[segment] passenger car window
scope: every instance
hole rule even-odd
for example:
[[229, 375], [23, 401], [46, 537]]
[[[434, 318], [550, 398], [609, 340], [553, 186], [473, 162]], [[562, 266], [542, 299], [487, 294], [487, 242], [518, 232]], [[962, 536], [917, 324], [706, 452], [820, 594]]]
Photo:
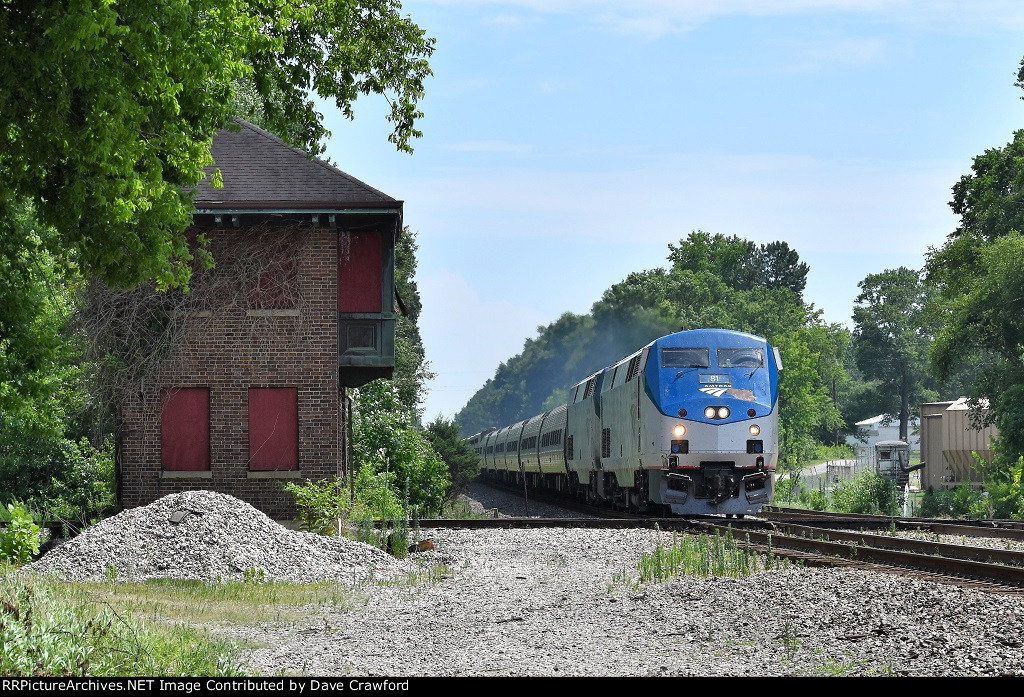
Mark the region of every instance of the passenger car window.
[[661, 368], [705, 368], [710, 366], [709, 357], [709, 349], [705, 347], [700, 348], [696, 347], [692, 348], [661, 348]]

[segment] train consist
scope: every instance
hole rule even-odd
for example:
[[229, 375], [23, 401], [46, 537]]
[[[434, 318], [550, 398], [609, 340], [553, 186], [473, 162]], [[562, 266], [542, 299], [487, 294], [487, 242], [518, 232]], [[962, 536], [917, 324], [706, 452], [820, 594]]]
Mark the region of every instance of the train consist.
[[488, 429], [466, 439], [480, 457], [481, 475], [485, 480], [521, 485], [653, 515], [754, 515], [773, 498], [772, 476], [778, 460], [778, 382], [782, 366], [779, 352], [760, 337], [731, 330], [699, 328], [663, 336], [616, 363], [589, 376], [570, 388], [566, 404], [514, 424]]

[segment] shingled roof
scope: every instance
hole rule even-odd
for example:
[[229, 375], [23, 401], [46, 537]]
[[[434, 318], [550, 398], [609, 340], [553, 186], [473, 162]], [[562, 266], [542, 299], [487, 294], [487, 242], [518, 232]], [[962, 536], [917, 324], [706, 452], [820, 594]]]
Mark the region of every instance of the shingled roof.
[[[272, 134], [242, 119], [235, 119], [238, 130], [223, 129], [214, 136], [211, 152], [216, 164], [207, 168], [208, 177], [200, 182], [194, 198], [196, 211], [262, 211], [266, 210], [323, 211], [358, 209], [401, 209], [402, 202], [391, 197], [319, 159], [308, 157], [307, 153], [288, 145]], [[223, 177], [223, 188], [213, 188], [208, 175], [218, 167]]]

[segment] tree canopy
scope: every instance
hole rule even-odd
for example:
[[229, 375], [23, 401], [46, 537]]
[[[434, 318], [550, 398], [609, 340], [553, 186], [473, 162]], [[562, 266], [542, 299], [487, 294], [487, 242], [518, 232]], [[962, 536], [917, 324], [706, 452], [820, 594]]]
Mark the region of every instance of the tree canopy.
[[926, 309], [930, 289], [922, 283], [919, 271], [903, 267], [869, 275], [859, 283], [860, 290], [853, 312], [855, 327], [853, 334], [856, 360], [864, 374], [878, 380], [886, 411], [899, 415], [899, 433], [902, 440], [908, 440], [911, 408], [935, 392], [926, 392], [929, 373], [929, 353], [933, 335], [928, 326]]
[[[192, 191], [211, 162], [210, 147], [215, 131], [229, 122], [242, 84], [260, 107], [265, 125], [316, 154], [326, 133], [312, 96], [330, 99], [350, 119], [358, 96], [381, 93], [391, 102], [392, 141], [399, 150], [411, 151], [423, 92], [434, 41], [401, 12], [398, 0], [322, 0], [314, 4], [291, 0], [83, 0], [70, 4], [57, 0], [0, 0], [0, 60], [5, 67], [0, 76], [0, 346], [0, 382], [12, 381], [8, 366], [32, 363], [39, 344], [25, 334], [26, 321], [20, 300], [31, 280], [28, 270], [44, 257], [114, 285], [131, 286], [154, 279], [160, 287], [187, 286], [192, 256], [182, 232], [192, 219]], [[24, 209], [54, 233], [28, 240], [21, 234], [16, 213]]]

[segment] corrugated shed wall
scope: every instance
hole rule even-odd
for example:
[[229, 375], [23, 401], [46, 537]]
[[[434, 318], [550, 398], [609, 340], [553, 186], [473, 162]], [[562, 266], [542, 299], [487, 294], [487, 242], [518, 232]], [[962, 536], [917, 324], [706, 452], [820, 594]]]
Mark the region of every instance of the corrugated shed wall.
[[975, 461], [971, 452], [975, 452], [987, 460], [991, 460], [993, 456], [990, 439], [997, 434], [995, 427], [989, 426], [979, 430], [973, 427], [969, 416], [970, 412], [958, 402], [946, 410], [943, 417], [943, 452], [957, 482], [964, 481], [981, 481], [981, 477], [975, 470]]

